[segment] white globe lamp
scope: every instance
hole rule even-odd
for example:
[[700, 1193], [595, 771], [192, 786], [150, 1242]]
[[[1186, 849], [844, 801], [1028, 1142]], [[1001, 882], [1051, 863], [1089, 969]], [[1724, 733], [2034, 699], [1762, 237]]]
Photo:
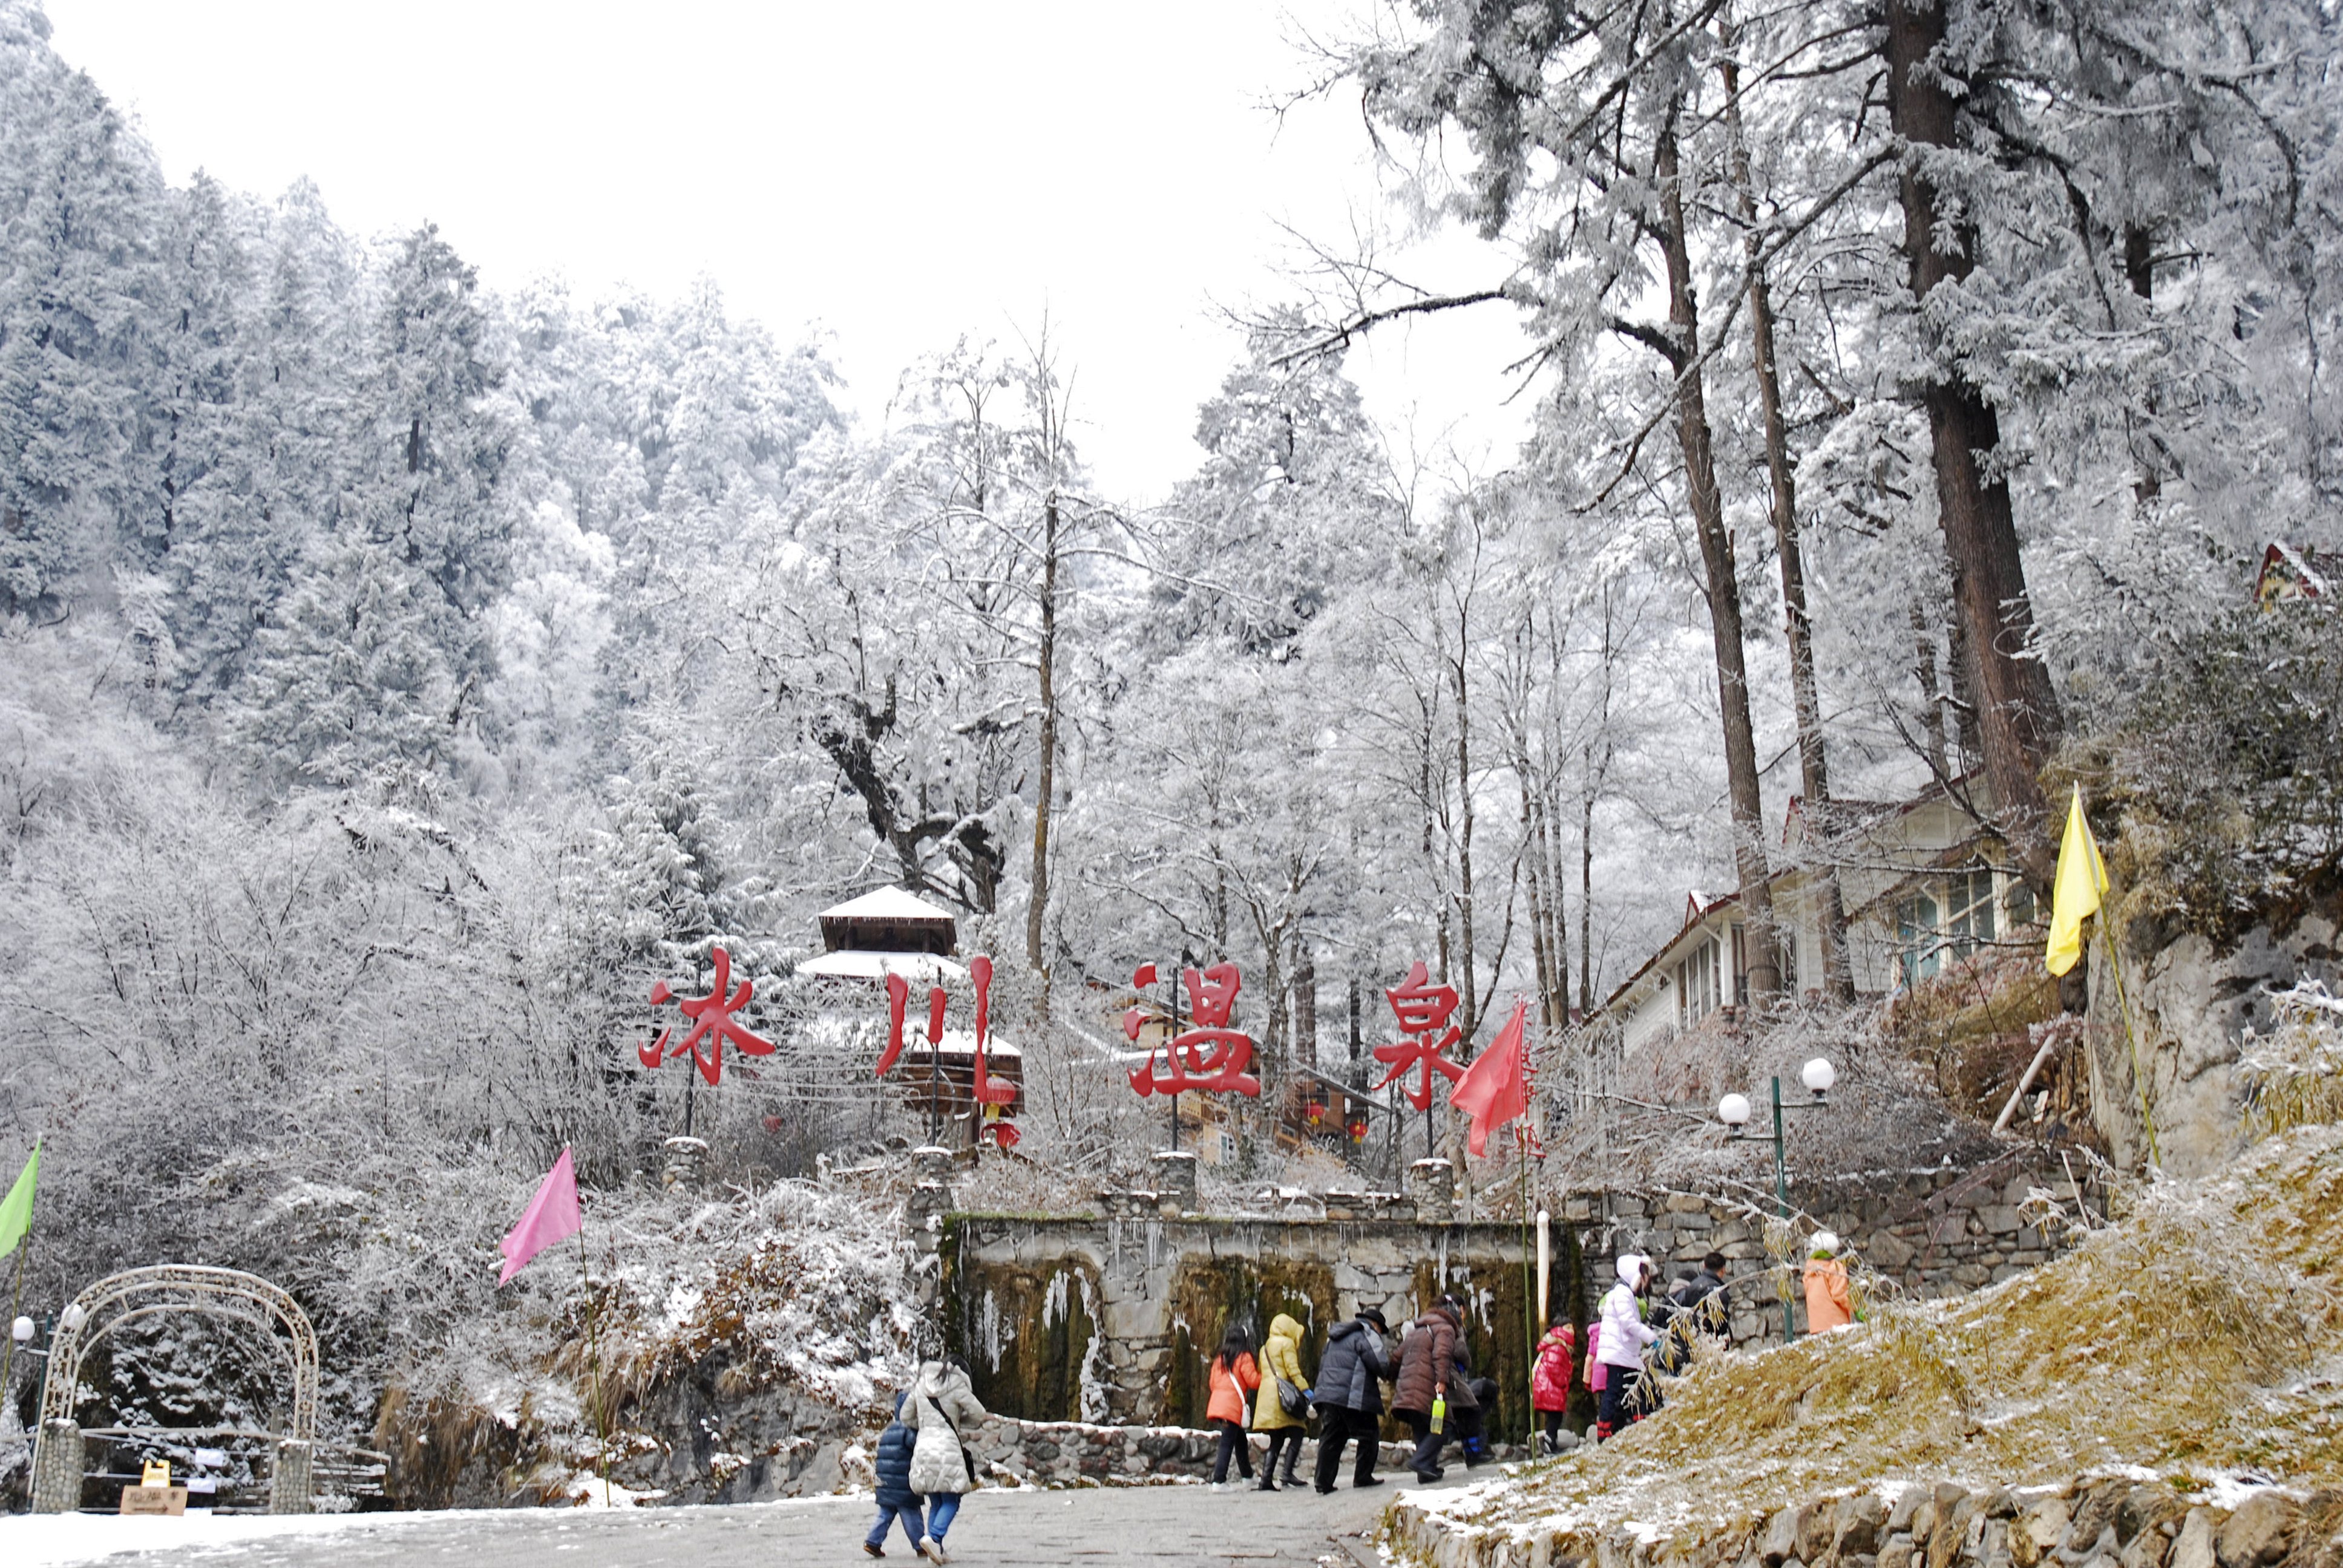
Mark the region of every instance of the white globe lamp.
[[1717, 1105], [1717, 1116], [1729, 1127], [1737, 1131], [1748, 1124], [1752, 1112], [1751, 1103], [1745, 1095], [1735, 1092], [1725, 1095]]
[[1805, 1063], [1801, 1073], [1803, 1082], [1817, 1100], [1826, 1095], [1835, 1082], [1835, 1069], [1826, 1059], [1815, 1058]]
[[12, 1327], [12, 1338], [18, 1346], [27, 1345], [33, 1340], [36, 1327], [32, 1317], [20, 1315], [15, 1318]]

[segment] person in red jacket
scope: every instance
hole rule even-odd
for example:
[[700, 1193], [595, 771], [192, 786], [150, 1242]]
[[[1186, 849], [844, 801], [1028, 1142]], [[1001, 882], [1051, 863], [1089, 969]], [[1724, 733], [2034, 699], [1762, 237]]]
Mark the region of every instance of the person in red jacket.
[[1246, 1427], [1252, 1392], [1259, 1388], [1262, 1380], [1252, 1350], [1250, 1336], [1242, 1326], [1232, 1323], [1227, 1329], [1222, 1348], [1210, 1366], [1207, 1424], [1221, 1434], [1212, 1479], [1214, 1485], [1225, 1483], [1230, 1459], [1233, 1452], [1242, 1480], [1254, 1479]]
[[1566, 1411], [1573, 1377], [1575, 1334], [1566, 1312], [1555, 1312], [1549, 1329], [1538, 1344], [1532, 1382], [1533, 1407], [1543, 1428], [1543, 1448], [1549, 1454], [1560, 1452], [1559, 1436]]

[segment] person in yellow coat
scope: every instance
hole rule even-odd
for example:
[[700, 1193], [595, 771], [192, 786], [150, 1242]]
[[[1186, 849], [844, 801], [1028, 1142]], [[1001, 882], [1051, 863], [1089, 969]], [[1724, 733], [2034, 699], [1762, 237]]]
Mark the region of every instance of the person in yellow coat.
[[1262, 1381], [1255, 1396], [1253, 1429], [1268, 1432], [1270, 1446], [1257, 1490], [1276, 1492], [1281, 1449], [1283, 1456], [1282, 1480], [1287, 1488], [1296, 1484], [1294, 1471], [1304, 1436], [1306, 1414], [1288, 1413], [1281, 1401], [1278, 1385], [1281, 1379], [1307, 1395], [1312, 1392], [1302, 1374], [1299, 1355], [1302, 1327], [1287, 1313], [1274, 1316], [1261, 1354]]
[[1825, 1231], [1816, 1233], [1810, 1249], [1810, 1258], [1804, 1270], [1808, 1334], [1819, 1334], [1849, 1324], [1854, 1319], [1846, 1265], [1838, 1255], [1842, 1245], [1835, 1232]]

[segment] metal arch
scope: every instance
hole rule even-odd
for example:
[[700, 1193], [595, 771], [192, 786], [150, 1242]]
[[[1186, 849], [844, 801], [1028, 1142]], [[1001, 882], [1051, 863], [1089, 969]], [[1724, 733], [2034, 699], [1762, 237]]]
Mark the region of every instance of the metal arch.
[[[86, 1286], [61, 1315], [51, 1347], [41, 1403], [43, 1429], [52, 1421], [72, 1421], [82, 1362], [91, 1343], [131, 1320], [176, 1309], [237, 1318], [266, 1329], [271, 1318], [290, 1337], [286, 1355], [294, 1384], [291, 1438], [306, 1442], [314, 1440], [319, 1385], [319, 1353], [314, 1329], [299, 1304], [279, 1286], [241, 1271], [201, 1265], [167, 1264], [125, 1271]], [[100, 1313], [137, 1295], [168, 1292], [196, 1299], [151, 1303], [127, 1310], [98, 1322]], [[259, 1308], [266, 1317], [238, 1312], [228, 1302]], [[78, 1307], [78, 1322], [67, 1326]]]

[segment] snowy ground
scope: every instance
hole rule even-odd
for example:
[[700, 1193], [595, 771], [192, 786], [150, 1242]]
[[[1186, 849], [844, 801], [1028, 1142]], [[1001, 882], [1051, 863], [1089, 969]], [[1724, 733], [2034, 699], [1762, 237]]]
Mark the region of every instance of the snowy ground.
[[[460, 1564], [460, 1568], [771, 1568], [865, 1562], [860, 1543], [875, 1511], [867, 1495], [728, 1507], [482, 1511], [275, 1518], [126, 1519], [81, 1515], [0, 1517], [0, 1561], [14, 1568], [52, 1568], [101, 1562], [126, 1568], [202, 1563], [226, 1568], [347, 1568], [351, 1565]], [[1267, 1495], [1232, 1485], [1225, 1493], [1197, 1487], [980, 1493], [969, 1497], [948, 1541], [956, 1563], [1041, 1565], [1129, 1560], [1165, 1568], [1239, 1561], [1293, 1565], [1374, 1564], [1377, 1554], [1363, 1538], [1398, 1486], [1355, 1493], [1346, 1483], [1330, 1497], [1299, 1490]], [[889, 1560], [917, 1563], [897, 1531], [886, 1547]], [[1442, 1491], [1462, 1483], [1464, 1472], [1453, 1464]]]

